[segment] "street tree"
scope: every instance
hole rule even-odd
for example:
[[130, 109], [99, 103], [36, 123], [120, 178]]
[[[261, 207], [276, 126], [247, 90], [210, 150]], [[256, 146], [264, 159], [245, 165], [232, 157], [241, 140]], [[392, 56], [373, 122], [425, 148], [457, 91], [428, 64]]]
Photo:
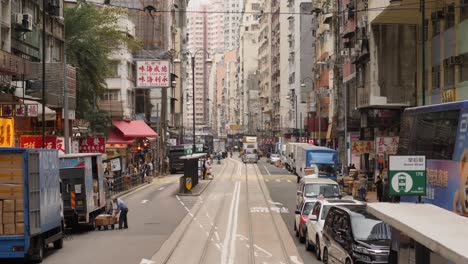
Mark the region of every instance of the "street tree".
[[106, 88], [105, 78], [109, 76], [111, 69], [111, 61], [109, 58], [113, 51], [126, 48], [136, 52], [141, 46], [141, 42], [133, 38], [129, 37], [125, 30], [118, 27], [118, 20], [128, 15], [128, 10], [119, 7], [103, 6], [98, 6], [79, 0], [76, 5], [71, 6], [64, 9], [65, 27], [65, 39], [67, 63], [77, 67], [76, 118], [88, 120], [90, 123], [91, 132], [98, 133], [106, 133], [107, 128], [110, 124], [109, 114], [105, 111], [97, 109], [97, 99], [102, 95]]

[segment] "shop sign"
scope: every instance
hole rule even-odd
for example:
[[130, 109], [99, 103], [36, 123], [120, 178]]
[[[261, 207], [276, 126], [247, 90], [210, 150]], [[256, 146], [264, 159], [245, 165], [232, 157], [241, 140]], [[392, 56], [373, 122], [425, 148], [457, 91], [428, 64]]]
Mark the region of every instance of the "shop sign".
[[[37, 149], [42, 148], [42, 136], [38, 135], [24, 135], [20, 137], [20, 146], [23, 148], [35, 148]], [[48, 149], [57, 149], [57, 137], [55, 136], [47, 136], [43, 139], [45, 140], [45, 148]]]
[[442, 89], [441, 92], [441, 99], [442, 103], [445, 103], [452, 102], [456, 101], [456, 88], [452, 88], [450, 89]]
[[102, 138], [93, 137], [89, 138], [79, 138], [79, 152], [82, 153], [106, 153], [105, 142], [105, 138]]
[[2, 117], [14, 117], [12, 116], [21, 117], [37, 117], [38, 115], [38, 104], [0, 104], [1, 116]]
[[371, 153], [375, 153], [374, 145], [374, 141], [360, 140], [356, 140], [358, 141], [352, 141], [352, 148], [351, 150], [352, 154], [358, 154]]
[[426, 156], [399, 156], [393, 155], [389, 157], [389, 194], [393, 196], [426, 196]]
[[147, 60], [145, 61], [137, 61], [137, 87], [143, 88], [170, 87], [170, 78], [169, 61], [159, 60], [161, 61], [151, 60]]
[[0, 147], [13, 147], [14, 145], [14, 132], [15, 134], [14, 127], [14, 120], [12, 119], [1, 118], [0, 121]]
[[375, 144], [377, 153], [381, 155], [385, 154], [389, 155], [393, 155], [397, 154], [398, 145], [399, 141], [399, 137], [376, 137], [376, 141]]

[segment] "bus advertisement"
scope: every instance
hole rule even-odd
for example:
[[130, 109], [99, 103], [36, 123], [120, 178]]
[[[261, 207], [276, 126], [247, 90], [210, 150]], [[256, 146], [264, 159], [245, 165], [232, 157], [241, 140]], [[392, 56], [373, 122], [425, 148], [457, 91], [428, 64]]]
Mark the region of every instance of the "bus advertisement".
[[[400, 140], [398, 150], [398, 155], [425, 155], [427, 162], [427, 190], [426, 195], [421, 199], [426, 203], [430, 203], [454, 212], [468, 217], [468, 101], [457, 102], [420, 107], [409, 108], [404, 111], [400, 136]], [[417, 197], [401, 197], [402, 201], [411, 202], [416, 201]]]

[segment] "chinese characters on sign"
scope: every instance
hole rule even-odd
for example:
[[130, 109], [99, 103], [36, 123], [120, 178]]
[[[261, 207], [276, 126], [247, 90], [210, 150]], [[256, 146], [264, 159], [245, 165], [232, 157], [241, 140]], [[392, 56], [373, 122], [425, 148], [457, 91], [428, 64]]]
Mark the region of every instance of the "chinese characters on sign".
[[376, 143], [375, 141], [376, 150], [378, 154], [382, 154], [393, 155], [397, 154], [398, 145], [399, 141], [399, 137], [376, 137]]
[[393, 155], [389, 157], [389, 183], [390, 187], [389, 194], [392, 196], [426, 196], [426, 156], [401, 156]]
[[105, 138], [80, 138], [79, 141], [79, 153], [106, 153], [105, 144]]
[[352, 144], [352, 154], [375, 153], [374, 144], [374, 142], [372, 141], [367, 141], [359, 140], [357, 141], [353, 141]]
[[[42, 136], [27, 135], [23, 135], [20, 139], [20, 146], [23, 148], [42, 148]], [[57, 137], [55, 136], [46, 136], [45, 139], [45, 148], [48, 149], [57, 149]]]
[[17, 105], [9, 104], [0, 104], [1, 116], [4, 117], [11, 117], [15, 116], [20, 117], [37, 117], [38, 115], [38, 105], [36, 104], [15, 104]]
[[3, 118], [1, 119], [0, 120], [0, 147], [13, 147], [14, 145], [14, 123], [13, 119], [9, 118], [7, 119]]
[[153, 60], [151, 61], [137, 61], [137, 87], [143, 88], [166, 87], [170, 87], [170, 76], [169, 61], [159, 61]]

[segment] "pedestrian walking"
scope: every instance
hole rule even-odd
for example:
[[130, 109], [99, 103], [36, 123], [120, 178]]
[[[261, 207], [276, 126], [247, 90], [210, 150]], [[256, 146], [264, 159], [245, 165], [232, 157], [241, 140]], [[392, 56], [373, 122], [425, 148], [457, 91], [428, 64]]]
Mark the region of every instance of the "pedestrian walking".
[[120, 199], [114, 198], [113, 201], [113, 203], [117, 205], [116, 211], [117, 210], [116, 214], [119, 213], [120, 213], [119, 218], [119, 229], [123, 229], [121, 228], [127, 229], [128, 227], [128, 222], [127, 215], [129, 210], [127, 205], [124, 201]]
[[359, 181], [359, 197], [361, 201], [366, 201], [367, 185], [367, 176], [365, 175], [363, 175]]
[[375, 183], [377, 193], [377, 197], [379, 202], [383, 202], [383, 182], [380, 176], [377, 176], [377, 181]]

